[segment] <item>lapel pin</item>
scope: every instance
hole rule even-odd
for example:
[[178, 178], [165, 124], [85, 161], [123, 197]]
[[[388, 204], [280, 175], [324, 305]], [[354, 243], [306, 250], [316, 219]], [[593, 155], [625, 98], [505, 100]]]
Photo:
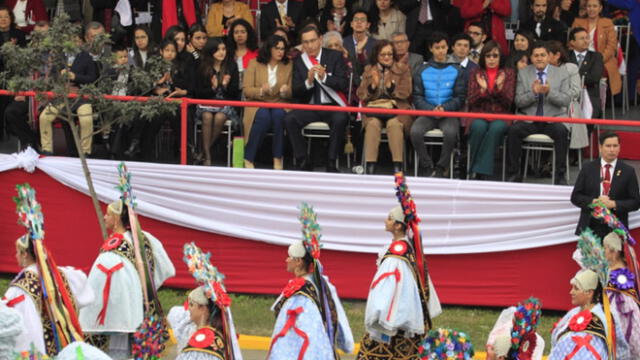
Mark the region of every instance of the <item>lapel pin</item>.
[[620, 176], [621, 172], [621, 170], [619, 170], [616, 172], [616, 176]]

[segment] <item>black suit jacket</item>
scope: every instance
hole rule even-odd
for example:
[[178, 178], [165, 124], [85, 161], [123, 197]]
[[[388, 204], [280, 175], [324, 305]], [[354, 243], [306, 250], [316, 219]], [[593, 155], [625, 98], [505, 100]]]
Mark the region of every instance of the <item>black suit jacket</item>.
[[81, 51], [74, 60], [70, 69], [75, 75], [75, 78], [73, 82], [77, 85], [82, 85], [89, 84], [95, 82], [98, 78], [100, 74], [98, 65], [96, 61], [94, 61], [92, 56], [86, 51]]
[[[280, 19], [279, 13], [276, 0], [272, 0], [272, 1], [261, 6], [260, 31], [260, 36], [263, 41], [275, 31], [276, 27], [276, 20]], [[293, 0], [287, 0], [287, 16], [291, 17], [296, 27], [290, 31], [290, 36], [295, 37], [295, 35], [300, 30], [299, 27], [302, 22], [304, 14], [303, 9], [303, 3]]]
[[[579, 69], [579, 73], [582, 78], [584, 78], [584, 84], [587, 88], [588, 93], [594, 110], [592, 118], [598, 118], [601, 110], [601, 103], [599, 85], [604, 71], [604, 67], [602, 55], [597, 52], [587, 50], [585, 57]], [[574, 51], [570, 51], [569, 56], [569, 61], [577, 65], [579, 65]]]
[[[336, 91], [339, 91], [345, 94], [347, 93], [348, 85], [347, 67], [341, 52], [325, 48], [321, 49], [320, 65], [325, 66], [327, 75], [324, 85], [329, 87]], [[302, 103], [309, 103], [315, 91], [320, 91], [320, 86], [316, 80], [314, 80], [314, 87], [307, 89], [305, 84], [307, 77], [308, 69], [302, 59], [302, 54], [294, 59], [293, 69], [292, 92], [296, 98], [297, 102]]]
[[520, 29], [528, 30], [535, 36], [537, 40], [542, 40], [547, 41], [556, 40], [565, 45], [567, 38], [567, 27], [562, 23], [550, 17], [546, 17], [543, 21], [541, 27], [541, 36], [537, 36], [536, 29], [537, 22], [532, 18], [526, 22], [520, 25]]
[[[429, 0], [429, 9], [432, 16], [432, 26], [434, 30], [445, 32], [450, 36], [462, 32], [463, 22], [458, 8], [451, 5], [451, 0]], [[421, 0], [397, 0], [395, 2], [399, 9], [407, 16], [406, 23], [406, 33], [409, 39], [411, 40], [417, 29], [420, 24], [418, 20], [419, 16]]]
[[[613, 172], [609, 197], [616, 202], [616, 208], [612, 211], [624, 225], [628, 227], [628, 213], [637, 210], [640, 206], [640, 197], [637, 178], [634, 169], [629, 165], [618, 159], [615, 168]], [[589, 226], [591, 219], [591, 210], [588, 206], [594, 199], [600, 196], [601, 173], [600, 158], [599, 158], [584, 165], [579, 174], [575, 184], [571, 197], [571, 203], [580, 208], [581, 212], [578, 224], [576, 230], [576, 235]]]
[[[15, 44], [21, 47], [25, 47], [27, 44], [26, 38], [26, 34], [22, 31], [12, 27], [8, 32], [9, 40], [7, 41], [15, 41]], [[0, 46], [4, 45], [5, 41], [3, 36], [0, 36]]]

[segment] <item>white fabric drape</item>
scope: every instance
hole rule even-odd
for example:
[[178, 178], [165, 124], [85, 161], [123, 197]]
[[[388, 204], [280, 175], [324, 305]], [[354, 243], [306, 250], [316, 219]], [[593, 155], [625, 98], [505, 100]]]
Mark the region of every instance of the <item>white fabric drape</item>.
[[[186, 227], [246, 239], [284, 245], [300, 238], [297, 206], [304, 201], [314, 206], [322, 229], [324, 249], [373, 253], [389, 241], [389, 235], [384, 232], [384, 221], [389, 210], [397, 204], [392, 176], [374, 176], [175, 165], [128, 162], [139, 214], [162, 221]], [[574, 232], [580, 211], [569, 202], [572, 187], [534, 184], [420, 178], [408, 177], [408, 183], [417, 205], [421, 222], [426, 254], [445, 254], [476, 253], [515, 250], [547, 246], [576, 241]], [[58, 181], [83, 193], [88, 192], [80, 161], [74, 158], [45, 157], [37, 160], [36, 167]], [[110, 202], [117, 198], [117, 161], [88, 160], [95, 187], [101, 201]], [[0, 155], [0, 171], [18, 168], [15, 155]], [[640, 213], [630, 213], [631, 229], [640, 225]]]

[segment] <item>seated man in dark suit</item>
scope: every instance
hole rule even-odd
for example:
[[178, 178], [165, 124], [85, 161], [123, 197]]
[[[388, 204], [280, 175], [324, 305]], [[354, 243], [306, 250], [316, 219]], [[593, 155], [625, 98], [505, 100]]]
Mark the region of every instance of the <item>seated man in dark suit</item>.
[[286, 28], [288, 37], [290, 39], [297, 39], [297, 30], [303, 19], [303, 15], [304, 15], [302, 2], [291, 0], [274, 0], [261, 6], [260, 23], [260, 38], [263, 41], [273, 33], [278, 28]]
[[569, 42], [572, 50], [569, 55], [569, 61], [579, 66], [579, 74], [584, 80], [584, 85], [587, 89], [593, 110], [591, 118], [600, 118], [602, 109], [601, 108], [600, 90], [599, 86], [604, 70], [604, 65], [602, 55], [598, 52], [588, 50], [589, 42], [589, 36], [585, 28], [577, 27], [572, 29], [569, 35]]
[[[568, 72], [563, 69], [549, 64], [549, 51], [546, 43], [538, 42], [532, 46], [532, 64], [518, 71], [515, 102], [519, 114], [534, 116], [565, 117], [571, 100], [569, 93], [570, 81]], [[565, 173], [566, 169], [566, 155], [569, 143], [567, 127], [563, 124], [555, 122], [551, 123], [546, 122], [514, 121], [507, 134], [508, 153], [508, 167], [509, 181], [521, 182], [522, 178], [519, 173], [523, 139], [532, 134], [538, 133], [547, 135], [553, 139], [556, 155], [556, 169], [555, 180], [556, 184], [566, 185]]]
[[571, 202], [582, 210], [575, 234], [579, 235], [585, 228], [590, 227], [601, 239], [611, 231], [605, 224], [590, 215], [591, 210], [588, 206], [593, 202], [600, 201], [615, 214], [622, 223], [628, 228], [628, 213], [640, 209], [640, 197], [637, 178], [633, 167], [618, 159], [620, 144], [618, 135], [612, 132], [603, 132], [599, 138], [599, 144], [600, 158], [585, 164], [578, 175], [571, 197]]
[[[294, 60], [293, 69], [292, 92], [299, 103], [346, 106], [346, 100], [344, 96], [348, 87], [347, 68], [341, 52], [321, 47], [322, 39], [318, 29], [313, 26], [307, 26], [301, 30], [300, 35], [302, 47], [304, 52]], [[343, 146], [345, 133], [348, 122], [348, 113], [342, 112], [309, 111], [304, 110], [293, 110], [285, 116], [284, 123], [293, 148], [294, 155], [300, 170], [313, 170], [311, 159], [307, 157], [305, 141], [301, 133], [302, 129], [311, 122], [327, 122], [330, 128], [330, 135], [327, 168], [327, 172], [337, 172], [336, 161]]]
[[520, 25], [520, 29], [527, 30], [534, 34], [537, 40], [542, 40], [546, 41], [555, 40], [566, 44], [566, 28], [562, 23], [547, 15], [548, 0], [533, 0], [531, 7], [532, 16], [525, 22]]

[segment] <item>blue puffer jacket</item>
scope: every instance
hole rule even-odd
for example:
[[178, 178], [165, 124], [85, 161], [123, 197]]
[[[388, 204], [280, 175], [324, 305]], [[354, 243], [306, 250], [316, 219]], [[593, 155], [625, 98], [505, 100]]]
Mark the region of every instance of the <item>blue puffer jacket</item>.
[[442, 105], [445, 111], [457, 111], [463, 106], [466, 93], [466, 84], [464, 80], [464, 74], [457, 64], [439, 63], [431, 61], [415, 72], [413, 94], [415, 108], [423, 110], [432, 110], [437, 106]]

